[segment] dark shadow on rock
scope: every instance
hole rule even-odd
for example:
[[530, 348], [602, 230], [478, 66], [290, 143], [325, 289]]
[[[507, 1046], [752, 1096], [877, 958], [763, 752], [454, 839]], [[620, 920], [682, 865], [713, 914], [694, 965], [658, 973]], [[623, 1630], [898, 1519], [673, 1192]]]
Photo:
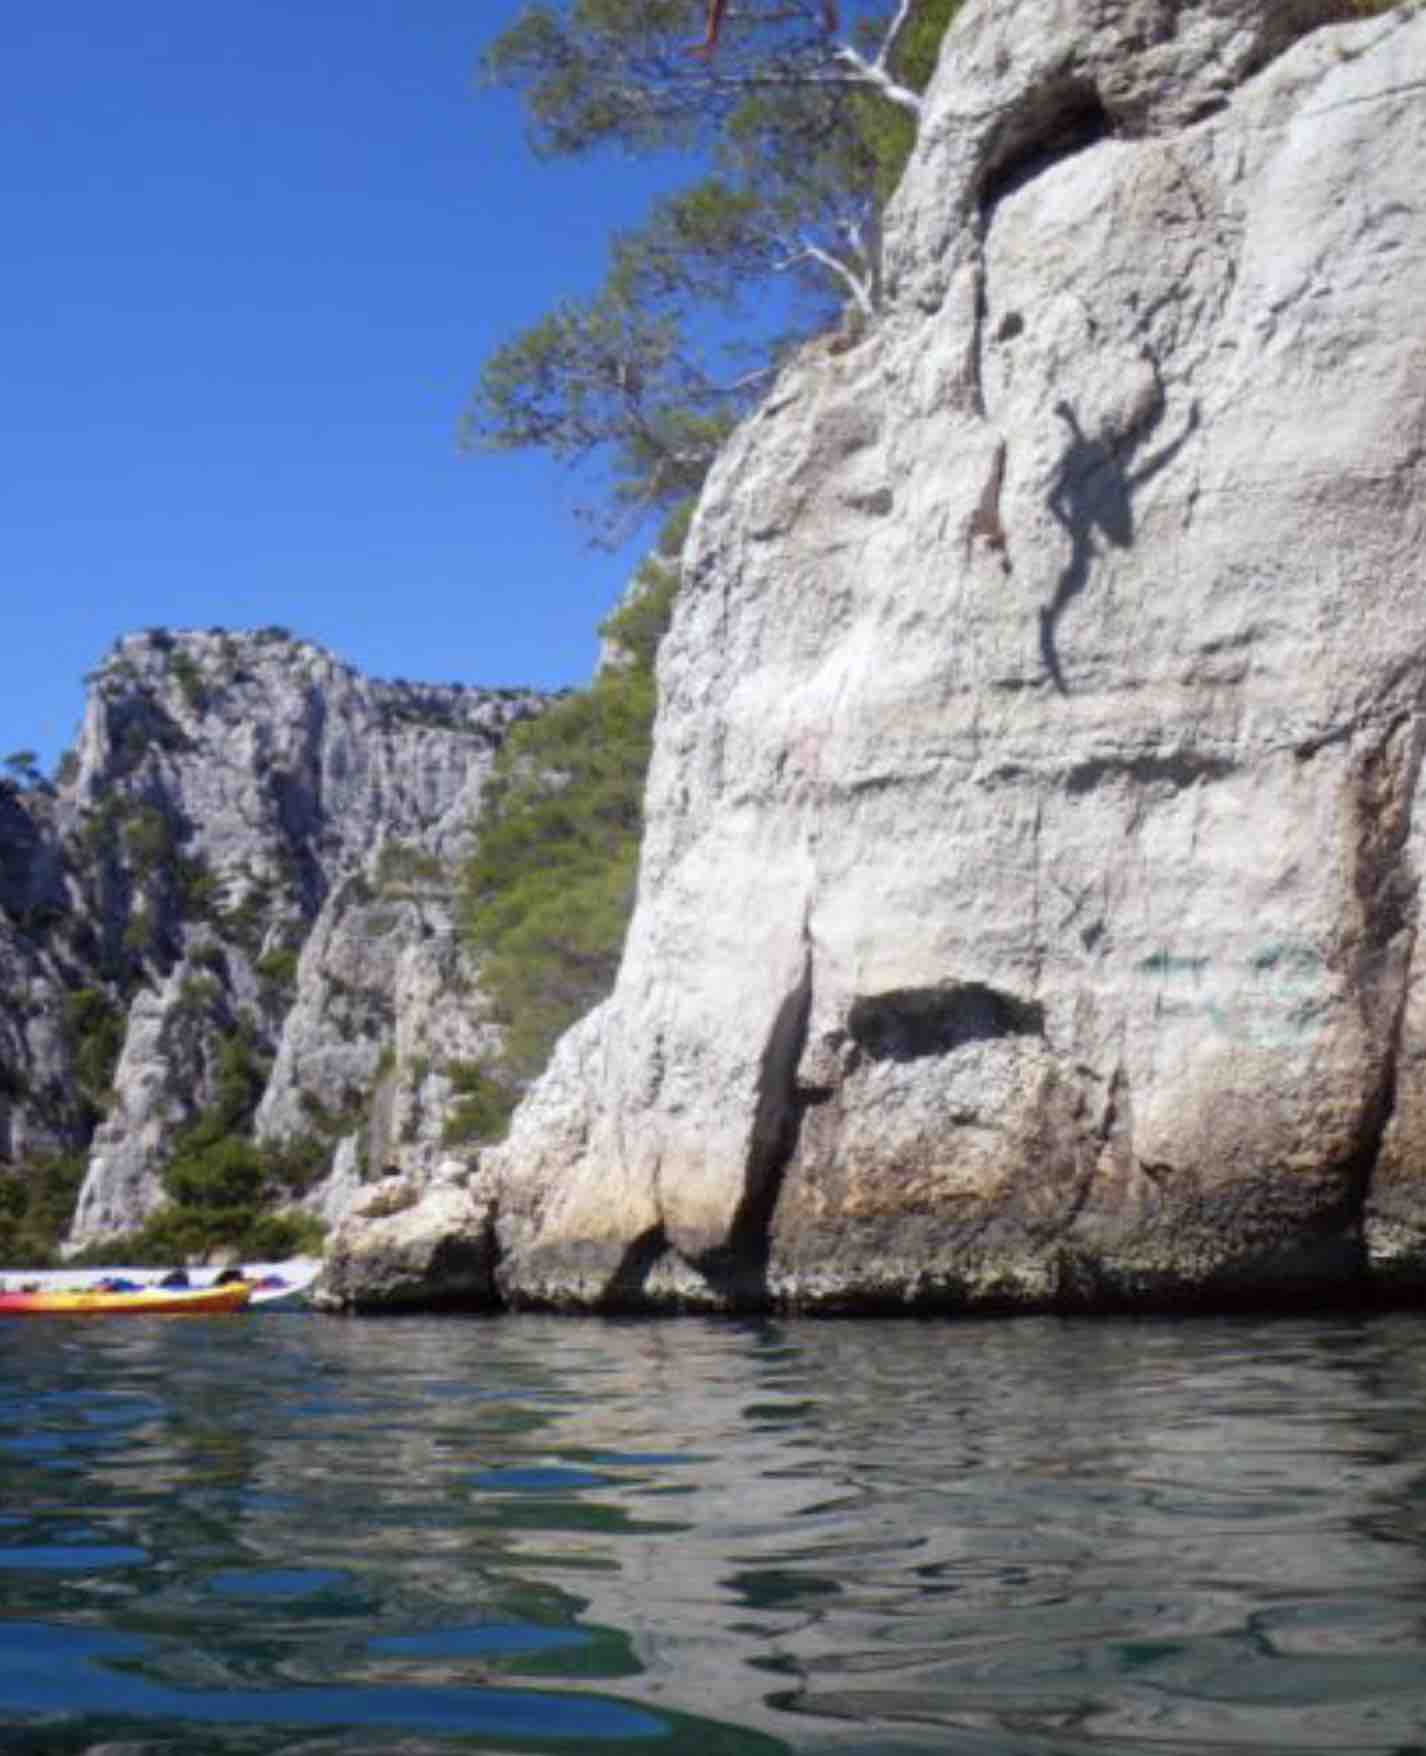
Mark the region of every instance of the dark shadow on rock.
[[982, 231], [987, 230], [1000, 203], [1064, 160], [1091, 147], [1112, 134], [1115, 128], [1094, 85], [1072, 78], [1056, 89], [1026, 92], [1021, 112], [1005, 115], [998, 126], [994, 162], [985, 175], [979, 201]]
[[770, 1308], [769, 1274], [773, 1219], [787, 1171], [796, 1152], [809, 1095], [798, 1085], [797, 1072], [806, 1043], [812, 996], [812, 963], [810, 946], [806, 946], [801, 977], [780, 1005], [761, 1059], [758, 1100], [743, 1189], [725, 1244], [698, 1260], [699, 1271], [731, 1310], [760, 1311]]
[[1056, 645], [1057, 624], [1071, 601], [1085, 588], [1096, 552], [1095, 531], [1113, 548], [1128, 549], [1134, 542], [1133, 495], [1172, 461], [1199, 424], [1198, 404], [1193, 403], [1182, 433], [1146, 458], [1132, 473], [1127, 467], [1128, 457], [1159, 424], [1165, 408], [1161, 399], [1148, 422], [1116, 444], [1086, 436], [1072, 407], [1062, 399], [1053, 411], [1069, 426], [1069, 439], [1047, 501], [1050, 512], [1070, 536], [1071, 552], [1050, 603], [1039, 611], [1041, 655], [1047, 672], [1060, 694], [1068, 694]]
[[920, 1058], [944, 1056], [967, 1044], [1011, 1036], [1041, 1036], [1044, 1032], [1044, 1006], [975, 982], [940, 988], [906, 989], [856, 999], [848, 1012], [848, 1032], [863, 1053], [877, 1061], [906, 1062]]
[[614, 1271], [610, 1276], [597, 1303], [597, 1308], [608, 1315], [643, 1309], [646, 1303], [645, 1284], [652, 1269], [668, 1246], [663, 1226], [657, 1223], [630, 1241]]

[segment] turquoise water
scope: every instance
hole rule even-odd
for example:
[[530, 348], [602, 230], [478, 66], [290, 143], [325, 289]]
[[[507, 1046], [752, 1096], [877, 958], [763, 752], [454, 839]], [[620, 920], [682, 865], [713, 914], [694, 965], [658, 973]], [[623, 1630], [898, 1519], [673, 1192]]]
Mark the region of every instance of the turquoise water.
[[0, 1747], [9, 1756], [337, 1756], [337, 1752], [762, 1756], [791, 1752], [974, 1756], [1426, 1753], [1426, 1318], [1156, 1322], [618, 1324], [530, 1318], [363, 1323], [276, 1315], [5, 1323], [0, 1468]]

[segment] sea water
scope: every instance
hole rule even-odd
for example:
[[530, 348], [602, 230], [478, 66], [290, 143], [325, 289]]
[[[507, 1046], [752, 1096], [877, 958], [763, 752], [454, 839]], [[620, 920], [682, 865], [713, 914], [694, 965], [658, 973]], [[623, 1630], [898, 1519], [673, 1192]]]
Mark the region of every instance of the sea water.
[[674, 1756], [1146, 1753], [1150, 1756], [1426, 1752], [1426, 1320], [1412, 1315], [1269, 1320], [918, 1322], [611, 1322], [533, 1318], [364, 1321], [258, 1313], [246, 1317], [10, 1320], [0, 1327], [0, 1751], [27, 1756], [310, 1756], [534, 1752]]

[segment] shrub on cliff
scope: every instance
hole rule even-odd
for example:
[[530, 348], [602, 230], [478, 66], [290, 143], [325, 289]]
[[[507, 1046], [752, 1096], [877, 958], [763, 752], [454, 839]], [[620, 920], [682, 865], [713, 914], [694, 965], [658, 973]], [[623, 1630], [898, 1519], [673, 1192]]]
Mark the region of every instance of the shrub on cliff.
[[106, 1240], [76, 1260], [149, 1266], [201, 1259], [219, 1250], [260, 1261], [319, 1252], [325, 1228], [310, 1215], [277, 1209], [304, 1191], [325, 1169], [331, 1146], [306, 1135], [276, 1145], [256, 1143], [248, 1133], [252, 1112], [262, 1087], [263, 1064], [242, 1030], [222, 1045], [214, 1078], [215, 1101], [179, 1132], [162, 1178], [166, 1201], [140, 1228], [122, 1237]]
[[310, 1214], [260, 1212], [244, 1209], [188, 1209], [172, 1202], [155, 1213], [141, 1229], [106, 1240], [70, 1259], [75, 1266], [105, 1266], [119, 1262], [137, 1267], [156, 1267], [203, 1260], [218, 1251], [245, 1261], [279, 1261], [293, 1256], [321, 1254], [326, 1228]]
[[59, 1261], [59, 1244], [69, 1225], [86, 1167], [83, 1153], [39, 1155], [19, 1170], [0, 1174], [0, 1262], [13, 1267], [47, 1267]]
[[268, 1072], [265, 1058], [258, 1052], [252, 1025], [241, 1021], [218, 1046], [211, 1077], [212, 1102], [177, 1133], [162, 1179], [167, 1201], [139, 1230], [97, 1246], [91, 1254], [99, 1261], [124, 1261], [139, 1266], [193, 1260], [219, 1249], [257, 1259], [274, 1259], [318, 1249], [324, 1228], [312, 1216], [274, 1211], [275, 1206], [303, 1192], [323, 1169], [331, 1147], [305, 1136], [274, 1146], [256, 1143], [250, 1136], [251, 1120]]
[[668, 522], [656, 558], [646, 564], [632, 594], [600, 629], [622, 661], [607, 665], [590, 688], [572, 694], [513, 731], [500, 752], [461, 889], [461, 922], [466, 941], [481, 959], [481, 983], [505, 1032], [502, 1054], [484, 1068], [463, 1062], [453, 1071], [458, 1097], [447, 1127], [448, 1141], [498, 1138], [521, 1091], [543, 1067], [557, 1037], [612, 989], [633, 900], [655, 698], [653, 662], [671, 613], [678, 576], [675, 561], [688, 523], [686, 510]]
[[121, 1052], [125, 1029], [125, 1017], [113, 999], [98, 987], [82, 987], [64, 995], [62, 1029], [70, 1053], [75, 1083], [91, 1126], [110, 1104], [112, 1079]]
[[263, 1155], [251, 1141], [227, 1134], [198, 1147], [180, 1147], [164, 1172], [164, 1187], [176, 1205], [191, 1209], [254, 1209], [262, 1190], [264, 1179]]

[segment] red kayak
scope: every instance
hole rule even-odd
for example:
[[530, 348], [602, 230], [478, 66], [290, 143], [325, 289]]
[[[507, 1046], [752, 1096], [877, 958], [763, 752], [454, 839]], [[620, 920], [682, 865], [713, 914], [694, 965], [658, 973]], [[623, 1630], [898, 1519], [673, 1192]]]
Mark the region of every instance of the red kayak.
[[214, 1287], [184, 1288], [141, 1287], [131, 1290], [107, 1290], [101, 1287], [0, 1292], [0, 1315], [136, 1315], [234, 1312], [247, 1307], [254, 1290], [251, 1282], [237, 1281]]

